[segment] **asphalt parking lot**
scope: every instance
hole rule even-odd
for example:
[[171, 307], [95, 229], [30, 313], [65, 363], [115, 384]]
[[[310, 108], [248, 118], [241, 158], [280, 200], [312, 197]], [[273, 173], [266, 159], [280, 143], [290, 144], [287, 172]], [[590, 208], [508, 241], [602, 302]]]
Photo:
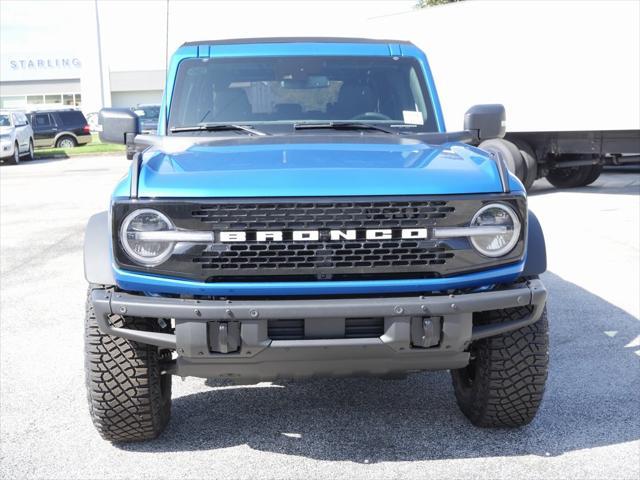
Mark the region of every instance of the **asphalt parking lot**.
[[550, 291], [551, 367], [544, 404], [534, 423], [520, 430], [483, 430], [472, 427], [458, 410], [447, 372], [415, 375], [403, 380], [347, 379], [239, 386], [198, 379], [174, 380], [172, 419], [166, 432], [156, 441], [116, 447], [100, 439], [90, 423], [85, 397], [83, 363], [83, 307], [86, 289], [82, 266], [83, 229], [90, 214], [108, 208], [109, 192], [130, 165], [121, 157], [104, 156], [33, 162], [1, 167], [1, 253], [0, 388], [1, 478], [239, 478], [591, 478], [640, 479], [640, 167], [606, 172], [593, 186], [559, 192], [540, 180], [530, 198], [530, 207], [539, 216], [547, 238], [549, 272], [543, 277]]

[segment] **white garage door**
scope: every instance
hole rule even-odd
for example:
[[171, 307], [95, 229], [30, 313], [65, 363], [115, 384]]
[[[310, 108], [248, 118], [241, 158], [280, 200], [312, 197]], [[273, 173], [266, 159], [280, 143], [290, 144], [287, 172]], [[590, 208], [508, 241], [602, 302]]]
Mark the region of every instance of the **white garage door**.
[[140, 104], [160, 104], [163, 92], [160, 90], [152, 90], [150, 91], [128, 91], [112, 92], [111, 97], [112, 107], [131, 107]]

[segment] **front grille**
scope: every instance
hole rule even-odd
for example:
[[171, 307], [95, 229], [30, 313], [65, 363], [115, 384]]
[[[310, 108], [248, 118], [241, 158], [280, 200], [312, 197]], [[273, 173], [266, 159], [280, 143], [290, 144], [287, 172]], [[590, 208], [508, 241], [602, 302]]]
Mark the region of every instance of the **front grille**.
[[442, 221], [456, 209], [446, 201], [436, 200], [416, 201], [359, 201], [318, 203], [312, 202], [256, 203], [201, 205], [192, 211], [192, 217], [218, 231], [232, 230], [237, 231], [275, 230], [284, 231], [313, 229], [320, 230], [320, 240], [316, 242], [248, 242], [240, 244], [230, 244], [218, 249], [206, 251], [191, 260], [213, 279], [223, 276], [245, 276], [251, 272], [262, 272], [267, 275], [277, 271], [280, 276], [291, 272], [297, 275], [311, 274], [322, 279], [329, 279], [338, 274], [352, 274], [360, 275], [374, 272], [382, 274], [386, 271], [407, 272], [422, 270], [429, 266], [442, 265], [453, 257], [454, 253], [429, 241], [410, 241], [398, 239], [381, 241], [357, 240], [335, 242], [329, 239], [327, 229], [406, 228], [432, 226], [438, 221]]
[[[466, 195], [455, 197], [365, 197], [269, 199], [263, 203], [254, 199], [212, 199], [202, 200], [140, 199], [134, 202], [118, 202], [113, 206], [113, 227], [116, 262], [122, 267], [131, 270], [207, 282], [301, 281], [376, 280], [419, 278], [436, 278], [483, 269], [519, 260], [525, 251], [523, 241], [508, 255], [502, 258], [486, 258], [477, 253], [466, 238], [433, 239], [433, 227], [467, 226], [475, 213], [487, 202], [506, 201], [524, 218], [526, 211], [524, 197], [491, 195]], [[121, 223], [128, 213], [139, 208], [154, 208], [167, 215], [178, 229], [213, 231], [217, 240], [220, 232], [245, 232], [247, 241], [178, 245], [169, 259], [158, 266], [146, 267], [135, 264], [121, 248], [117, 234]], [[257, 241], [256, 231], [282, 231], [282, 241]], [[427, 239], [402, 238], [402, 229], [427, 229]], [[318, 239], [310, 241], [295, 240], [292, 231], [318, 231]], [[386, 229], [392, 232], [391, 238], [367, 239], [365, 233], [372, 229]], [[357, 231], [356, 239], [331, 239], [330, 230]]]
[[316, 229], [377, 228], [404, 228], [431, 225], [437, 220], [442, 220], [456, 209], [445, 201], [434, 200], [397, 202], [391, 201], [359, 202], [361, 201], [317, 203], [313, 202], [256, 203], [201, 205], [192, 212], [193, 217], [199, 219], [202, 223], [212, 225], [215, 230], [261, 230]]
[[261, 269], [268, 271], [291, 269], [328, 269], [332, 272], [342, 269], [368, 269], [400, 267], [412, 268], [422, 268], [432, 265], [443, 265], [455, 255], [441, 247], [434, 247], [432, 242], [426, 241], [388, 240], [386, 241], [338, 242], [266, 243], [253, 243], [237, 245], [229, 245], [227, 251], [214, 251], [206, 252], [192, 260], [204, 270], [228, 272]]

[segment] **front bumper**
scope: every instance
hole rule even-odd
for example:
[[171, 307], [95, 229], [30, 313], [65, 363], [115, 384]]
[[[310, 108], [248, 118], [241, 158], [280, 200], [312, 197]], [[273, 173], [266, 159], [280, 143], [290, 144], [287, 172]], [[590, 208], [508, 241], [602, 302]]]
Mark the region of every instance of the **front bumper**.
[[76, 135], [76, 137], [78, 145], [84, 145], [92, 142], [92, 138], [91, 134], [79, 134], [81, 135]]
[[[458, 295], [290, 300], [200, 300], [145, 296], [100, 289], [92, 290], [91, 297], [100, 329], [103, 333], [178, 351], [178, 359], [170, 372], [184, 376], [212, 377], [217, 376], [257, 380], [318, 375], [392, 375], [412, 371], [463, 368], [470, 358], [466, 348], [473, 341], [514, 330], [533, 323], [539, 319], [546, 301], [547, 292], [541, 281], [536, 279], [513, 285], [505, 289]], [[311, 319], [316, 322], [365, 317], [380, 317], [384, 319], [384, 332], [379, 338], [339, 338], [288, 340], [272, 340], [268, 335], [268, 320]], [[113, 327], [109, 318], [114, 315], [175, 319], [175, 333], [150, 332]], [[473, 312], [530, 306], [527, 314], [515, 320], [484, 325], [474, 325]], [[225, 334], [222, 343], [237, 332], [237, 339], [228, 339], [235, 351], [227, 353], [218, 336], [212, 336], [212, 327]], [[436, 340], [419, 345], [425, 334]], [[426, 325], [431, 325], [431, 331], [419, 330]]]
[[12, 142], [6, 142], [4, 141], [0, 143], [0, 158], [3, 159], [9, 158], [13, 157], [14, 153], [14, 143]]

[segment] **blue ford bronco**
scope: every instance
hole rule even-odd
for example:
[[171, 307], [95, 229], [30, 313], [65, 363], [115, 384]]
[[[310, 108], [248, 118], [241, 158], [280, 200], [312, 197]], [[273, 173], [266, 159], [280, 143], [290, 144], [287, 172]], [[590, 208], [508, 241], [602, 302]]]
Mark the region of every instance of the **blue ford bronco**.
[[545, 306], [547, 293], [538, 276], [547, 269], [544, 238], [536, 217], [527, 208], [526, 191], [503, 160], [501, 140], [505, 133], [505, 111], [501, 105], [476, 105], [465, 114], [463, 130], [447, 132], [430, 68], [423, 52], [408, 42], [341, 38], [271, 38], [193, 42], [182, 45], [171, 59], [156, 135], [141, 135], [139, 118], [129, 109], [102, 109], [100, 119], [102, 141], [126, 144], [132, 168], [115, 188], [108, 210], [90, 218], [85, 237], [85, 273], [89, 286], [86, 313], [86, 380], [91, 417], [102, 437], [115, 442], [151, 440], [163, 431], [170, 417], [172, 376], [218, 377], [242, 383], [314, 376], [370, 375], [395, 378], [424, 370], [450, 370], [457, 404], [472, 423], [482, 427], [519, 427], [532, 421], [542, 400], [548, 365], [548, 328]]

